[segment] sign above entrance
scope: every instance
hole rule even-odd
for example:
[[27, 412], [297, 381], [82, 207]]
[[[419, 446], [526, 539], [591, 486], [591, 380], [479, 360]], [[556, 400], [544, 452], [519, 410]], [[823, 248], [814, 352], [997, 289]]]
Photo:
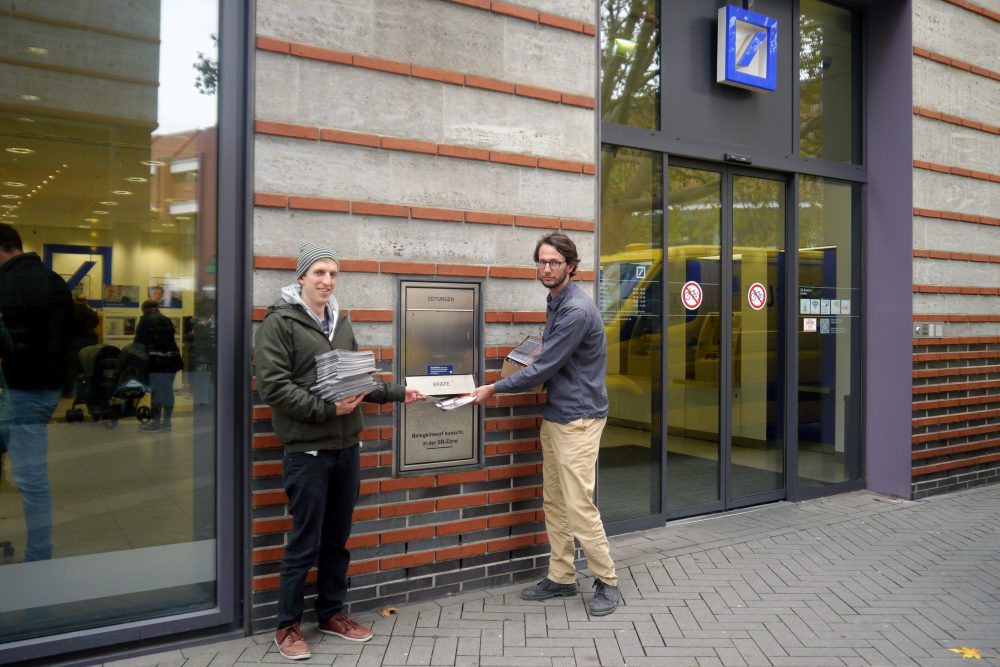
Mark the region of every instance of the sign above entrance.
[[751, 308], [756, 311], [760, 311], [766, 306], [767, 300], [767, 291], [763, 284], [756, 282], [748, 287], [747, 296], [748, 302]]
[[776, 19], [730, 5], [718, 9], [717, 82], [750, 90], [776, 90], [778, 34], [778, 25]]
[[688, 281], [683, 286], [681, 292], [682, 301], [686, 309], [691, 310], [696, 310], [701, 304], [703, 296], [703, 292], [699, 283], [694, 281]]

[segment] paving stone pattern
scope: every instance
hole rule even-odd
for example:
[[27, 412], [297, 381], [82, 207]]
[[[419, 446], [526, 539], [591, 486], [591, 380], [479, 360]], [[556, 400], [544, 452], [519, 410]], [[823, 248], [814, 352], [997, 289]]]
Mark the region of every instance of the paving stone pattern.
[[[486, 590], [404, 608], [384, 619], [370, 613], [357, 618], [372, 625], [376, 636], [367, 644], [355, 644], [306, 629], [314, 656], [304, 663], [356, 667], [390, 667], [407, 665], [544, 667], [627, 666], [683, 667], [787, 665], [793, 667], [858, 665], [889, 666], [1000, 665], [1000, 660], [967, 661], [947, 649], [965, 646], [977, 648], [984, 655], [1000, 656], [1000, 485], [903, 502], [863, 491], [798, 503], [783, 503], [669, 524], [662, 528], [611, 538], [624, 604], [611, 616], [589, 617], [587, 610], [593, 579], [586, 570], [580, 574], [581, 595], [538, 603], [521, 602], [517, 586]], [[292, 664], [276, 652], [270, 632], [243, 639], [109, 663], [116, 666]]]

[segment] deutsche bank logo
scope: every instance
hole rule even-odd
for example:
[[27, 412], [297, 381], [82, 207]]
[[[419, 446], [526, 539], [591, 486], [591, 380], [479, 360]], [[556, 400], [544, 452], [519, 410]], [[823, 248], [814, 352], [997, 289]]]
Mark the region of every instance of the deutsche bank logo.
[[731, 5], [718, 9], [717, 82], [752, 90], [776, 90], [776, 81], [778, 36], [777, 20]]

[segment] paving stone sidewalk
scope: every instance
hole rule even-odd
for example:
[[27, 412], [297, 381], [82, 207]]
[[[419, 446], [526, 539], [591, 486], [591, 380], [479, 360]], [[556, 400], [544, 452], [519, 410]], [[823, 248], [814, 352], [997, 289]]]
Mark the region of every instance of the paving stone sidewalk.
[[[884, 667], [919, 666], [999, 665], [1000, 659], [966, 660], [948, 649], [973, 646], [984, 656], [1000, 656], [1000, 485], [913, 501], [901, 501], [862, 491], [800, 503], [780, 503], [743, 511], [671, 523], [662, 528], [612, 538], [612, 549], [621, 579], [623, 605], [612, 615], [593, 619], [586, 611], [593, 580], [585, 570], [580, 577], [582, 596], [527, 604], [517, 597], [521, 585], [472, 593], [399, 609], [399, 614], [383, 619], [368, 613], [357, 618], [372, 625], [376, 637], [361, 646], [306, 628], [314, 657], [298, 663], [359, 667], [400, 667], [407, 665], [545, 667], [626, 666], [682, 667], [787, 665], [792, 667], [866, 665]], [[269, 634], [109, 663], [115, 667], [159, 665], [225, 666], [291, 662], [278, 655]]]

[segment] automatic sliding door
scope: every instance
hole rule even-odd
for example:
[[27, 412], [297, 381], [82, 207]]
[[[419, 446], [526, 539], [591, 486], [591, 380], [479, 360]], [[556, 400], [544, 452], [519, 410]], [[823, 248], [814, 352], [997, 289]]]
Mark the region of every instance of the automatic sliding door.
[[[729, 460], [729, 501], [784, 489], [784, 426], [785, 310], [784, 306], [785, 262], [785, 181], [741, 175], [732, 175], [732, 351], [731, 430]], [[727, 506], [741, 503], [727, 502]]]
[[720, 500], [721, 487], [720, 452], [720, 416], [721, 372], [725, 357], [722, 350], [722, 265], [721, 260], [722, 208], [722, 173], [710, 170], [671, 166], [668, 170], [668, 267], [667, 368], [665, 381], [668, 397], [667, 432], [667, 508], [671, 509], [716, 503]]

